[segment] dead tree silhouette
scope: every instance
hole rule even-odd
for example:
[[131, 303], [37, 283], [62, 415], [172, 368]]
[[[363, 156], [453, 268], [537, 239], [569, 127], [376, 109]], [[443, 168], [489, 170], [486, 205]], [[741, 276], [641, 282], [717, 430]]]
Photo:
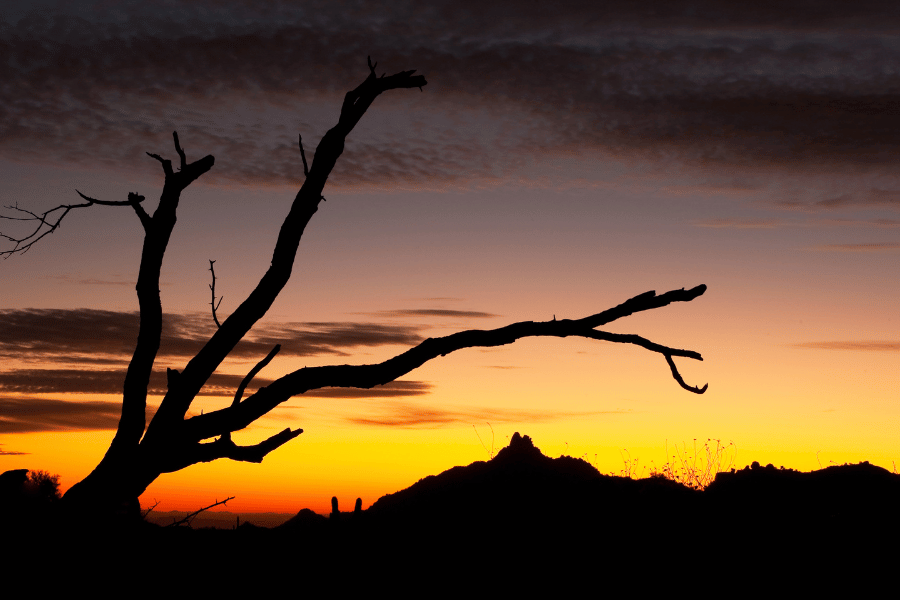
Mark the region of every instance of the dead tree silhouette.
[[69, 211], [94, 205], [131, 206], [144, 228], [144, 240], [136, 288], [141, 318], [137, 343], [125, 376], [121, 415], [116, 434], [105, 456], [87, 477], [70, 488], [62, 500], [65, 505], [99, 514], [114, 514], [124, 506], [136, 506], [135, 499], [161, 474], [177, 471], [193, 464], [221, 459], [256, 462], [303, 432], [289, 428], [255, 445], [239, 446], [232, 441], [230, 433], [243, 429], [291, 397], [324, 387], [370, 388], [389, 383], [433, 359], [464, 348], [501, 346], [531, 336], [578, 337], [636, 345], [663, 355], [675, 380], [686, 390], [699, 394], [707, 390], [686, 384], [676, 368], [673, 356], [702, 360], [700, 353], [661, 345], [639, 336], [600, 331], [599, 327], [632, 314], [692, 300], [705, 292], [705, 285], [663, 293], [645, 292], [614, 307], [583, 318], [520, 322], [492, 330], [467, 330], [444, 337], [426, 339], [416, 346], [379, 364], [339, 365], [299, 368], [242, 399], [247, 384], [279, 351], [278, 345], [245, 377], [229, 407], [185, 419], [187, 411], [203, 385], [246, 334], [265, 315], [289, 279], [303, 232], [322, 202], [324, 186], [344, 148], [346, 138], [378, 95], [389, 90], [424, 87], [426, 79], [410, 70], [378, 77], [370, 59], [367, 79], [345, 95], [338, 123], [324, 135], [317, 147], [311, 167], [301, 149], [305, 178], [282, 224], [269, 268], [251, 293], [221, 325], [182, 371], [167, 369], [167, 391], [148, 427], [145, 417], [148, 383], [161, 340], [162, 312], [159, 288], [161, 267], [175, 219], [181, 192], [213, 167], [214, 159], [211, 155], [189, 163], [176, 131], [173, 135], [180, 168], [174, 168], [170, 160], [148, 152], [163, 167], [164, 183], [158, 206], [151, 216], [143, 207], [144, 197], [132, 192], [125, 201], [101, 201], [79, 193], [84, 203], [59, 206], [40, 215], [14, 206], [17, 220], [36, 221], [36, 230], [24, 239], [5, 236], [15, 247], [0, 253], [6, 256], [25, 251], [56, 228]]

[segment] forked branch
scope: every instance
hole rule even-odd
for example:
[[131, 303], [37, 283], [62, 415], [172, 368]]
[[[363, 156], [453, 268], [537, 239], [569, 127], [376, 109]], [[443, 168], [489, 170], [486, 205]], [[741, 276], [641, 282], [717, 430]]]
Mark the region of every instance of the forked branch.
[[[135, 193], [129, 193], [127, 201], [107, 201], [91, 198], [76, 190], [79, 196], [87, 202], [80, 204], [66, 204], [57, 206], [40, 214], [22, 208], [17, 205], [6, 206], [7, 209], [27, 216], [10, 216], [0, 214], [0, 219], [15, 221], [31, 222], [36, 224], [34, 230], [28, 235], [19, 239], [0, 232], [0, 237], [4, 238], [15, 244], [12, 249], [0, 251], [0, 256], [7, 258], [17, 253], [23, 254], [29, 250], [34, 244], [47, 235], [52, 233], [59, 228], [62, 221], [72, 209], [85, 208], [95, 205], [112, 206], [131, 206], [137, 214], [145, 228], [149, 225], [149, 217], [140, 203], [144, 201], [145, 197]], [[57, 215], [58, 211], [63, 211]]]
[[655, 343], [640, 336], [599, 331], [594, 328], [635, 313], [663, 307], [673, 302], [689, 302], [704, 293], [707, 286], [701, 285], [691, 289], [673, 290], [660, 295], [650, 292], [636, 296], [611, 309], [577, 320], [557, 320], [541, 322], [526, 321], [491, 330], [469, 330], [438, 338], [429, 338], [403, 353], [381, 363], [365, 365], [337, 365], [303, 368], [288, 374], [259, 390], [239, 404], [184, 420], [184, 432], [188, 439], [198, 441], [242, 429], [291, 397], [312, 390], [328, 387], [342, 387], [366, 389], [391, 382], [435, 358], [465, 348], [502, 346], [526, 337], [562, 337], [575, 336], [619, 343], [630, 343], [661, 354], [665, 357], [675, 379], [684, 389], [699, 394], [705, 393], [709, 386], [696, 387], [686, 384], [674, 365], [673, 356], [702, 360], [702, 356], [695, 351], [673, 348]]
[[239, 446], [234, 443], [229, 434], [224, 434], [213, 442], [201, 443], [195, 443], [192, 447], [173, 456], [173, 462], [161, 465], [162, 472], [175, 472], [188, 466], [202, 462], [209, 462], [224, 458], [241, 462], [261, 463], [266, 455], [303, 433], [302, 428], [293, 430], [287, 428], [259, 443], [248, 446]]

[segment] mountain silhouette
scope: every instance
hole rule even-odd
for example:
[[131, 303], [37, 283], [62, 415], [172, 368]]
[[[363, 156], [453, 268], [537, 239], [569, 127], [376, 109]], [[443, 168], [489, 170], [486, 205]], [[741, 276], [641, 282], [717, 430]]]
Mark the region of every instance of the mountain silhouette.
[[687, 507], [697, 492], [661, 478], [635, 480], [629, 478], [603, 475], [584, 460], [567, 456], [548, 458], [534, 445], [530, 437], [516, 432], [508, 445], [492, 459], [450, 469], [439, 475], [427, 477], [406, 489], [380, 498], [366, 511], [370, 520], [404, 526], [427, 521], [452, 532], [461, 527], [481, 526], [511, 531], [526, 527], [532, 536], [539, 532], [549, 533], [562, 527], [593, 525], [603, 522], [607, 528], [616, 526], [608, 515], [631, 516], [646, 508], [648, 501], [666, 502], [675, 507]]
[[[604, 576], [604, 591], [617, 590], [612, 581], [666, 589], [674, 577], [692, 585], [699, 573], [705, 585], [723, 585], [722, 591], [735, 592], [734, 586], [771, 584], [787, 576], [809, 588], [827, 589], [836, 564], [844, 574], [871, 572], [875, 565], [898, 558], [895, 544], [900, 528], [900, 475], [867, 463], [833, 466], [809, 473], [758, 464], [721, 474], [702, 492], [658, 476], [639, 480], [602, 474], [586, 461], [566, 456], [547, 458], [527, 435], [516, 434], [491, 460], [455, 467], [379, 499], [366, 511], [338, 512], [335, 500], [331, 519], [305, 509], [280, 526], [270, 529], [243, 522], [235, 530], [164, 528], [147, 524], [120, 538], [147, 560], [164, 555], [178, 563], [218, 569], [222, 555], [256, 571], [273, 573], [280, 585], [288, 585], [296, 571], [330, 586], [340, 584], [350, 571], [360, 581], [389, 575], [433, 589], [437, 582], [514, 581], [527, 592], [529, 582], [580, 583]], [[132, 574], [140, 563], [92, 531], [86, 522], [74, 537], [70, 528], [52, 526], [32, 531], [19, 545], [28, 557], [37, 551], [71, 561], [66, 545], [45, 545], [53, 537], [94, 544], [106, 561]], [[97, 557], [97, 553], [78, 553], [78, 557]]]

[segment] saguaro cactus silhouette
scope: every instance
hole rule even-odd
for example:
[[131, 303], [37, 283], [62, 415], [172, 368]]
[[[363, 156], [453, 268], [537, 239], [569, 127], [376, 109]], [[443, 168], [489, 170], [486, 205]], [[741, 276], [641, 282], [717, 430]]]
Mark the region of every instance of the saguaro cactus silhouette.
[[422, 89], [428, 82], [412, 70], [379, 77], [370, 59], [368, 75], [360, 85], [346, 93], [337, 124], [326, 133], [318, 145], [311, 166], [300, 148], [305, 179], [280, 228], [270, 267], [247, 298], [220, 325], [198, 353], [180, 371], [169, 368], [167, 392], [148, 426], [146, 419], [148, 383], [160, 345], [162, 310], [159, 290], [160, 272], [171, 232], [175, 226], [181, 192], [214, 166], [213, 155], [189, 163], [176, 132], [173, 136], [179, 169], [160, 155], [147, 153], [161, 164], [165, 180], [158, 205], [152, 216], [144, 208], [145, 197], [133, 192], [123, 201], [102, 201], [80, 193], [83, 203], [59, 206], [40, 215], [20, 209], [17, 216], [36, 221], [36, 230], [21, 240], [7, 236], [14, 246], [0, 253], [7, 256], [24, 251], [55, 229], [69, 211], [98, 205], [131, 207], [144, 229], [143, 248], [136, 287], [141, 327], [124, 382], [121, 416], [114, 439], [102, 460], [86, 478], [69, 489], [63, 503], [110, 514], [135, 500], [160, 474], [177, 471], [193, 464], [221, 459], [256, 462], [302, 433], [302, 429], [288, 428], [252, 446], [239, 446], [232, 441], [230, 433], [242, 429], [293, 396], [324, 387], [370, 388], [391, 382], [435, 358], [466, 348], [500, 346], [530, 336], [576, 337], [637, 345], [664, 356], [675, 380], [686, 390], [701, 394], [707, 389], [687, 385], [677, 370], [673, 356], [703, 360], [698, 352], [664, 346], [639, 336], [602, 331], [597, 328], [637, 312], [661, 308], [673, 302], [689, 302], [705, 292], [704, 285], [657, 294], [651, 290], [613, 307], [582, 318], [519, 322], [493, 330], [470, 330], [424, 341], [397, 356], [376, 364], [318, 366], [301, 368], [242, 398], [248, 382], [278, 353], [278, 345], [245, 377], [229, 407], [186, 418], [188, 410], [201, 388], [239, 342], [266, 313], [290, 278], [300, 239], [323, 199], [323, 190], [351, 131], [379, 95], [393, 89]]

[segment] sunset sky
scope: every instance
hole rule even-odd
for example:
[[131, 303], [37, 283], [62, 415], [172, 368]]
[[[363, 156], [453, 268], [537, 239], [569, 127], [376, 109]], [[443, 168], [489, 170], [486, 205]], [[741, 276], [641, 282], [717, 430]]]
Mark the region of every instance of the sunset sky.
[[[379, 97], [353, 132], [301, 243], [292, 278], [274, 306], [193, 402], [192, 415], [226, 406], [242, 376], [278, 342], [284, 350], [255, 380], [256, 387], [303, 366], [383, 361], [428, 337], [522, 321], [585, 317], [643, 292], [708, 285], [699, 299], [619, 320], [608, 329], [699, 352], [705, 360], [675, 359], [688, 384], [710, 386], [700, 397], [678, 387], [663, 357], [637, 347], [587, 340], [536, 338], [500, 348], [464, 350], [429, 363], [391, 385], [368, 391], [326, 389], [296, 397], [237, 435], [236, 442], [255, 443], [288, 426], [305, 432], [257, 465], [220, 461], [161, 476], [140, 500], [161, 510], [192, 509], [232, 494], [231, 511], [327, 512], [333, 494], [347, 510], [361, 496], [365, 506], [428, 475], [478, 460], [505, 444], [515, 431], [530, 435], [544, 454], [581, 456], [606, 473], [621, 471], [624, 457], [659, 466], [685, 443], [734, 442], [737, 468], [754, 460], [805, 470], [863, 459], [892, 470], [900, 455], [900, 174], [900, 3], [837, 0], [754, 3], [666, 0], [639, 2], [289, 2], [29, 1], [0, 3], [0, 204], [38, 212], [88, 196], [119, 201], [138, 191], [152, 211], [163, 183], [162, 169], [146, 152], [176, 159], [171, 133], [176, 129], [189, 160], [215, 155], [215, 167], [184, 192], [162, 273], [163, 341], [149, 400], [162, 400], [166, 367], [181, 368], [211, 334], [209, 260], [215, 260], [220, 317], [230, 314], [267, 269], [278, 228], [304, 176], [296, 135], [301, 134], [309, 159], [321, 137], [337, 120], [343, 95], [367, 77], [367, 54], [388, 74], [415, 68], [429, 83], [423, 90], [392, 90]], [[69, 212], [58, 231], [0, 265], [0, 472], [22, 467], [59, 473], [64, 490], [88, 474], [104, 454], [118, 421], [121, 386], [137, 333], [136, 279], [143, 230], [130, 208], [97, 206]], [[27, 236], [27, 223], [6, 220], [0, 233]]]

